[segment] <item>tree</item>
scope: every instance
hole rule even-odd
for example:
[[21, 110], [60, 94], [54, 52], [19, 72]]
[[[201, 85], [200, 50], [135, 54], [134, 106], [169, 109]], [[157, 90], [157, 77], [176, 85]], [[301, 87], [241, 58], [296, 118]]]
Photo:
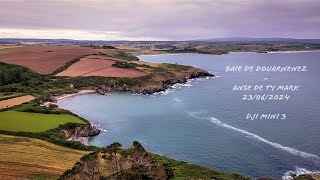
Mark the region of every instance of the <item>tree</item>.
[[117, 153], [121, 148], [122, 146], [123, 145], [117, 142], [115, 142], [110, 145], [106, 147], [106, 152], [112, 155], [113, 152], [115, 157]]
[[[106, 147], [106, 152], [110, 154], [111, 156], [115, 158], [116, 170], [116, 174], [118, 174], [118, 163], [117, 154], [119, 151], [120, 149], [121, 151], [122, 144], [118, 143], [119, 142], [115, 142], [110, 145]], [[120, 170], [121, 172], [121, 168], [120, 166]]]
[[135, 148], [139, 148], [137, 149], [142, 148], [144, 147], [137, 141], [134, 141], [133, 143], [133, 147]]

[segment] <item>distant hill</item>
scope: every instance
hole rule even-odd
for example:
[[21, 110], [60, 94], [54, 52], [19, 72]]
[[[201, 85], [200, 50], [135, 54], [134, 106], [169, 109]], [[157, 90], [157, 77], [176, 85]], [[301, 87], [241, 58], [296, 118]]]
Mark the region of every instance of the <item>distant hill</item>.
[[226, 38], [214, 38], [204, 39], [190, 40], [193, 41], [199, 41], [216, 42], [290, 42], [307, 43], [313, 43], [320, 44], [320, 39], [304, 39], [286, 38], [261, 38], [243, 37], [230, 37]]
[[218, 38], [198, 39], [182, 41], [137, 41], [115, 40], [111, 41], [105, 40], [84, 40], [62, 39], [47, 39], [25, 38], [0, 38], [0, 44], [22, 44], [20, 45], [27, 44], [37, 44], [60, 45], [95, 45], [112, 44], [116, 43], [120, 44], [122, 43], [137, 44], [150, 44], [168, 42], [168, 43], [185, 42], [233, 42], [240, 43], [238, 42], [245, 43], [270, 43], [274, 42], [287, 43], [299, 43], [316, 44], [320, 44], [320, 39], [306, 39], [284, 38], [262, 38], [242, 37], [230, 37], [226, 38]]

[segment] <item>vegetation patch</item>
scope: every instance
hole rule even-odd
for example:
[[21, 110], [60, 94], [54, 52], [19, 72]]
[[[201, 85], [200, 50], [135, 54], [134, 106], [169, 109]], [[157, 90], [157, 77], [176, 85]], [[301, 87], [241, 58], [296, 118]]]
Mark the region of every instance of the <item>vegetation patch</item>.
[[103, 55], [114, 58], [124, 60], [131, 61], [135, 61], [139, 60], [139, 58], [135, 56], [131, 55], [128, 54], [120, 51], [109, 51], [111, 52], [106, 52], [101, 54]]
[[173, 174], [173, 179], [181, 180], [190, 179], [200, 179], [209, 180], [213, 179], [226, 180], [248, 180], [251, 179], [247, 177], [240, 174], [234, 173], [228, 173], [211, 169], [194, 164], [190, 164], [182, 161], [175, 160], [171, 158], [165, 156], [161, 156], [156, 154], [150, 153], [151, 157], [156, 161], [158, 161], [163, 163], [169, 167]]
[[113, 65], [112, 63], [112, 67], [122, 68], [131, 69], [136, 69], [137, 65], [134, 63], [129, 63], [125, 61], [116, 61]]
[[85, 123], [85, 122], [78, 118], [74, 116], [67, 114], [49, 114], [31, 113], [27, 112], [9, 111], [0, 112], [1, 119], [0, 122], [0, 126], [1, 130], [12, 131], [36, 132], [42, 132], [51, 129], [57, 128], [60, 124], [64, 124], [69, 122], [80, 123]]
[[0, 86], [7, 85], [9, 84], [22, 82], [30, 79], [38, 75], [30, 69], [15, 65], [2, 63], [0, 61]]

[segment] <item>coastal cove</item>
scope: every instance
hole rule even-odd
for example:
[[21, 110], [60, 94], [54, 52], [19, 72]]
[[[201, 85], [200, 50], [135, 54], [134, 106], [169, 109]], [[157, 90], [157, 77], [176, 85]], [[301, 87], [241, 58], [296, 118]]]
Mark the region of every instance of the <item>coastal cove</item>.
[[[103, 130], [98, 136], [91, 137], [89, 144], [99, 146], [105, 146], [116, 141], [128, 146], [136, 139], [149, 151], [181, 160], [202, 165], [219, 170], [242, 173], [254, 178], [263, 177], [280, 178], [287, 172], [296, 170], [296, 167], [303, 168], [313, 171], [320, 169], [319, 138], [318, 128], [320, 123], [316, 118], [320, 116], [319, 97], [315, 86], [320, 83], [318, 72], [320, 52], [305, 52], [301, 53], [232, 53], [225, 55], [180, 54], [142, 56], [138, 57], [143, 61], [189, 65], [204, 69], [218, 76], [216, 77], [193, 79], [184, 84], [171, 85], [166, 91], [150, 95], [138, 95], [130, 93], [108, 93], [104, 96], [96, 94], [86, 94], [62, 100], [57, 103], [62, 108], [69, 110], [90, 121]], [[272, 83], [278, 85], [284, 82], [291, 84], [300, 84], [300, 92], [289, 94], [294, 98], [287, 102], [247, 102], [241, 100], [241, 92], [233, 92], [232, 87], [236, 84], [250, 83], [255, 84], [263, 84]], [[252, 75], [248, 72], [234, 73], [225, 73], [225, 67], [234, 65], [242, 66], [246, 65], [283, 66], [289, 65], [294, 66], [304, 65], [308, 67], [308, 71], [303, 73], [287, 72], [263, 72]], [[277, 113], [288, 114], [287, 120], [245, 120], [246, 113]]]

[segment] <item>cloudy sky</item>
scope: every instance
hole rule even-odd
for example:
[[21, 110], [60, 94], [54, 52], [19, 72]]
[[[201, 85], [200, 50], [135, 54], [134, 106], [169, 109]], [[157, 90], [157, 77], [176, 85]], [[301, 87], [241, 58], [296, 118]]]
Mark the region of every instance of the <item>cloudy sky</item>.
[[87, 0], [0, 0], [0, 38], [59, 38], [105, 40], [178, 40], [212, 38], [227, 37], [280, 37], [303, 38], [320, 38], [320, 0]]

